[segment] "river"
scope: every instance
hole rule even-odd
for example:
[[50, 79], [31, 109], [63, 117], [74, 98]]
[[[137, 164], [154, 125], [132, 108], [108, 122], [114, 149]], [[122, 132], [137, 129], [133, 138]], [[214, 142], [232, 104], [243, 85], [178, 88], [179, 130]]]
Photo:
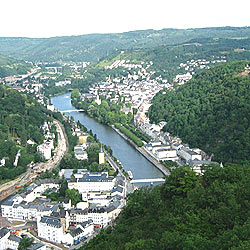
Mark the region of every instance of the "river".
[[[126, 171], [131, 170], [135, 179], [154, 178], [162, 177], [163, 175], [153, 164], [146, 159], [131, 145], [111, 128], [105, 125], [99, 123], [95, 120], [91, 118], [86, 114], [82, 112], [75, 111], [65, 114], [72, 116], [76, 122], [77, 120], [82, 124], [89, 130], [91, 129], [97, 136], [100, 141], [107, 146], [111, 146], [114, 156], [119, 159], [123, 166]], [[71, 105], [71, 93], [66, 94], [62, 95], [51, 98], [51, 102], [57, 109], [61, 111], [66, 110], [72, 110], [76, 109]]]

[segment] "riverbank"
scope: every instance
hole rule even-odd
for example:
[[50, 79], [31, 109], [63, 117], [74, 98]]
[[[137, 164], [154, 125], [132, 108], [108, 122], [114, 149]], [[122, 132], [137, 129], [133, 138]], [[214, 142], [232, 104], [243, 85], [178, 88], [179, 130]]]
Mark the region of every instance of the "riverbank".
[[139, 147], [132, 141], [127, 137], [118, 129], [113, 125], [112, 124], [112, 129], [127, 141], [139, 152], [149, 161], [157, 168], [166, 176], [170, 175], [170, 173], [166, 167], [160, 163], [150, 155], [147, 152], [144, 148], [145, 147]]
[[[92, 133], [96, 135], [100, 141], [102, 143], [112, 148], [112, 155], [117, 159], [119, 159], [119, 163], [121, 163], [125, 171], [132, 171], [135, 179], [140, 179], [161, 178], [164, 174], [139, 152], [131, 143], [121, 136], [109, 126], [103, 124], [92, 118], [84, 112], [76, 112], [78, 111], [66, 114], [73, 117], [75, 121], [79, 122], [84, 125], [87, 129], [92, 131]], [[70, 110], [74, 109], [70, 97], [71, 93], [68, 93], [61, 96], [52, 98], [51, 103], [60, 111], [66, 110]]]

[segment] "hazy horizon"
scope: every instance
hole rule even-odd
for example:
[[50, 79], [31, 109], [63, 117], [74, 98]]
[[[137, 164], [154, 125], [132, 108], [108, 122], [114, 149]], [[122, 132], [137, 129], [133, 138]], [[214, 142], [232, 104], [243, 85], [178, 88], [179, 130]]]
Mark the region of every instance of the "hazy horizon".
[[0, 36], [2, 38], [19, 38], [36, 39], [46, 39], [60, 37], [67, 37], [91, 35], [95, 35], [100, 34], [100, 35], [111, 34], [122, 34], [126, 33], [144, 31], [151, 30], [158, 31], [170, 29], [177, 30], [202, 29], [219, 28], [224, 28], [228, 27], [233, 28], [249, 28], [250, 26], [213, 26], [215, 27], [210, 27], [188, 28], [171, 28], [171, 27], [159, 29], [148, 29], [134, 30], [130, 30], [122, 32], [118, 32], [96, 33], [91, 33], [75, 35], [62, 35], [47, 37], [36, 37], [18, 36]]
[[244, 0], [240, 0], [236, 3], [223, 0], [219, 1], [213, 0], [206, 2], [196, 0], [184, 1], [178, 0], [169, 3], [163, 0], [146, 1], [138, 0], [137, 1], [129, 0], [125, 2], [120, 2], [113, 0], [102, 1], [100, 0], [73, 0], [69, 1], [65, 0], [55, 0], [51, 1], [47, 0], [40, 1], [26, 0], [10, 0], [0, 2], [1, 11], [0, 22], [3, 24], [0, 31], [0, 37], [16, 37], [39, 38], [45, 38], [63, 36], [74, 36], [94, 34], [122, 33], [131, 31], [152, 29], [157, 30], [172, 28], [175, 29], [204, 28], [211, 27], [224, 27], [228, 26], [235, 27], [244, 27], [250, 25], [250, 18], [249, 14], [250, 2]]

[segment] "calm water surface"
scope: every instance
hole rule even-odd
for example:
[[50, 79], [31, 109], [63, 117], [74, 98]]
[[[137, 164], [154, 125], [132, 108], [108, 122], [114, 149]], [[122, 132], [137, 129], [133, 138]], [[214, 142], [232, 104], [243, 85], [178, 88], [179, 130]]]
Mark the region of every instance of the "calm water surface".
[[[66, 114], [71, 116], [77, 121], [84, 125], [88, 130], [92, 130], [94, 134], [96, 134], [100, 141], [106, 145], [111, 146], [113, 153], [116, 158], [120, 160], [123, 166], [126, 171], [131, 170], [135, 179], [152, 178], [162, 177], [163, 175], [156, 167], [147, 160], [132, 146], [112, 129], [109, 127], [99, 123], [95, 120], [91, 118], [83, 112], [74, 111]], [[58, 96], [51, 99], [52, 103], [57, 109], [61, 111], [68, 110], [72, 110], [76, 109], [71, 105], [71, 100], [70, 93]]]

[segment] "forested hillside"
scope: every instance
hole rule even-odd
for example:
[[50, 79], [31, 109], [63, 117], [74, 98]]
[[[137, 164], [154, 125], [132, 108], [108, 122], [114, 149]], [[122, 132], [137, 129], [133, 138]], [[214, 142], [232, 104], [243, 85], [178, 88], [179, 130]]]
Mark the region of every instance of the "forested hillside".
[[32, 67], [31, 64], [25, 63], [24, 61], [20, 61], [10, 57], [3, 55], [0, 54], [0, 77], [4, 77], [12, 75], [23, 74], [27, 73], [31, 68]]
[[93, 34], [78, 36], [43, 38], [12, 38], [4, 37], [0, 38], [0, 53], [31, 61], [56, 61], [60, 60], [67, 61], [86, 61], [95, 62], [118, 50], [124, 49], [147, 48], [165, 45], [169, 45], [185, 43], [192, 39], [205, 38], [250, 38], [250, 27], [220, 27], [218, 28], [183, 29], [173, 29], [151, 30], [134, 31], [116, 34]]
[[[224, 59], [228, 62], [239, 60], [250, 60], [250, 38], [239, 39], [215, 38], [203, 38], [199, 39], [194, 39], [187, 42], [189, 43], [183, 43], [176, 45], [171, 45], [159, 46], [151, 48], [131, 49], [122, 52], [118, 51], [107, 57], [96, 65], [100, 67], [110, 65], [116, 60], [128, 60], [132, 63], [151, 62], [154, 64], [150, 67], [150, 70], [155, 71], [154, 77], [161, 75], [163, 79], [167, 79], [170, 83], [176, 75], [186, 73], [186, 69], [178, 67], [183, 63], [193, 60], [193, 61], [201, 59], [209, 61], [209, 62], [217, 60]], [[198, 72], [201, 70], [198, 66], [191, 71]]]
[[[36, 147], [31, 145], [27, 144], [27, 140], [32, 139], [36, 144], [41, 144], [44, 139], [43, 133], [40, 127], [48, 120], [45, 109], [33, 99], [26, 95], [0, 85], [0, 160], [4, 158], [6, 162], [4, 166], [0, 166], [0, 180], [15, 178], [18, 175], [25, 172], [28, 163], [41, 159], [36, 152]], [[21, 154], [17, 167], [13, 165], [16, 155], [19, 150]]]
[[250, 193], [250, 165], [243, 166], [239, 165], [226, 164], [223, 169], [217, 165], [205, 167], [206, 171], [203, 176], [197, 175], [187, 167], [182, 167], [172, 171], [171, 175], [166, 178], [166, 182], [162, 186], [158, 186], [152, 189], [144, 188], [137, 190], [129, 196], [127, 204], [117, 221], [115, 226], [107, 229], [103, 231], [87, 244], [80, 249], [85, 250], [98, 250], [102, 249], [109, 250], [164, 250], [169, 249], [206, 250], [215, 249], [245, 250], [250, 248], [250, 211], [249, 201]]
[[214, 161], [231, 162], [240, 162], [244, 160], [250, 160], [250, 81], [249, 70], [244, 70], [248, 63], [244, 62], [235, 62], [223, 66], [219, 66], [202, 72], [198, 74], [191, 80], [181, 87], [176, 91], [162, 91], [156, 95], [153, 101], [153, 105], [150, 107], [149, 116], [152, 122], [167, 121], [167, 125], [165, 126], [165, 130], [182, 138], [184, 142], [189, 143], [191, 147], [197, 147], [202, 149], [209, 154], [214, 153]]

